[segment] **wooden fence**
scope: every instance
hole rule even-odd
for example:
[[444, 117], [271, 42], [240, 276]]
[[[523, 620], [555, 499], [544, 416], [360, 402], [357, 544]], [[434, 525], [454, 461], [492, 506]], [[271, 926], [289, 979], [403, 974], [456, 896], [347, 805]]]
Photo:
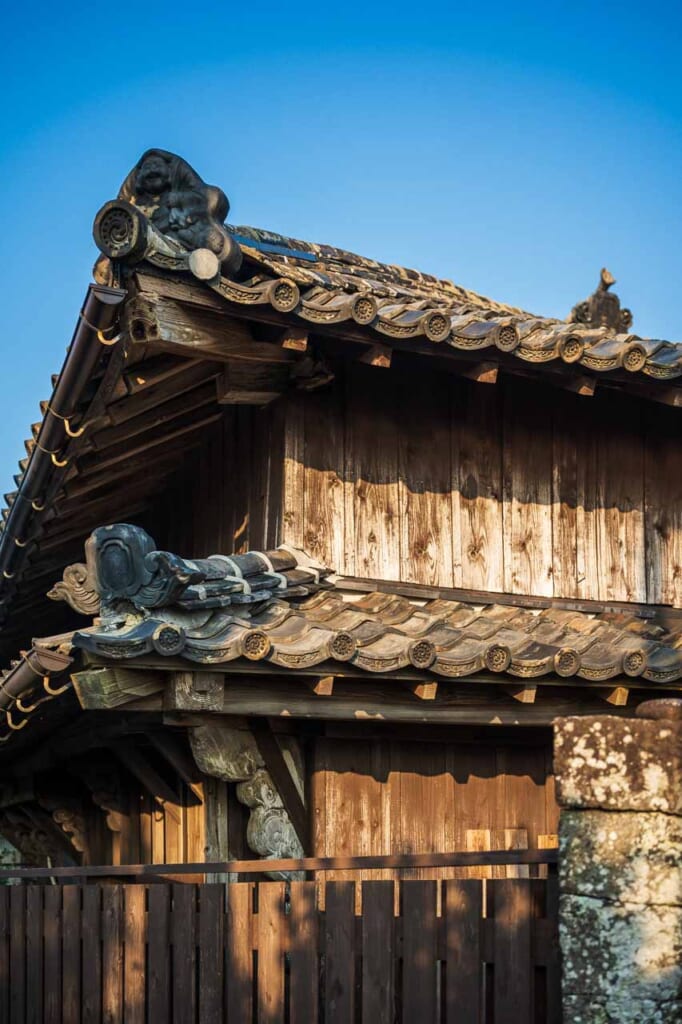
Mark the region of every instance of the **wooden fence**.
[[31, 884], [0, 887], [0, 1023], [97, 1024], [361, 1024], [551, 1024], [560, 1023], [556, 877], [538, 878], [332, 882], [311, 881], [187, 884], [162, 881], [127, 884]]

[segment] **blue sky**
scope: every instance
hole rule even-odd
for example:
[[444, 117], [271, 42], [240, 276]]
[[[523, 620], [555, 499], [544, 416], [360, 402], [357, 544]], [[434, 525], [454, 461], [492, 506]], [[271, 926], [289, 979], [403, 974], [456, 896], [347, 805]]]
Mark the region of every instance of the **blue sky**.
[[170, 3], [111, 8], [77, 3], [18, 5], [3, 15], [3, 103], [0, 115], [0, 206], [3, 309], [0, 451], [0, 489], [9, 491], [30, 422], [38, 418], [38, 400], [50, 396], [50, 373], [59, 370], [97, 254], [91, 239], [92, 219], [145, 148], [156, 146], [176, 151], [230, 196], [233, 223], [257, 225], [436, 273], [496, 298], [548, 315], [563, 316], [595, 287], [602, 264], [618, 277], [617, 292], [634, 313], [636, 332], [682, 341], [677, 285], [681, 275], [682, 72], [679, 58], [682, 6], [671, 3], [579, 3], [397, 4]]

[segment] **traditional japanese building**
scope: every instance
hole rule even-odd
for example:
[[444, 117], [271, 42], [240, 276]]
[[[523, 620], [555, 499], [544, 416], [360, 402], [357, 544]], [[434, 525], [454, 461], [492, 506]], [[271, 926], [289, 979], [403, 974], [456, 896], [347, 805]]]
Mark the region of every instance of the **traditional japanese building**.
[[[176, 155], [150, 149], [95, 219], [94, 238], [101, 252], [64, 364], [32, 430], [0, 534], [0, 650], [6, 667], [0, 686], [0, 832], [30, 865], [198, 864], [252, 857], [272, 858], [347, 857], [553, 848], [557, 830], [550, 725], [556, 715], [630, 714], [641, 701], [682, 691], [682, 449], [679, 442], [682, 345], [635, 336], [604, 269], [596, 292], [562, 321], [525, 312], [432, 276], [257, 229], [227, 225], [228, 199]], [[412, 867], [423, 879], [457, 875], [458, 868]], [[361, 877], [395, 877], [401, 871], [386, 860]], [[342, 867], [325, 878], [359, 877]]]

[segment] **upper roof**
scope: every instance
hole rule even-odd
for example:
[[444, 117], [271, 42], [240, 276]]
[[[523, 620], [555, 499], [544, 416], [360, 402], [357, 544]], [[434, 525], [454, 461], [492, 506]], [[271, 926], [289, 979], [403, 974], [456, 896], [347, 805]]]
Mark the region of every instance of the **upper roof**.
[[[682, 405], [682, 391], [673, 380], [682, 374], [682, 344], [639, 338], [625, 329], [630, 319], [609, 290], [612, 280], [605, 275], [593, 297], [576, 307], [567, 322], [542, 317], [493, 300], [431, 275], [370, 260], [330, 246], [305, 242], [253, 228], [223, 225], [229, 204], [221, 190], [207, 185], [183, 159], [157, 149], [146, 152], [123, 184], [118, 199], [106, 204], [96, 218], [95, 237], [106, 256], [98, 261], [96, 275], [101, 283], [90, 288], [67, 357], [49, 400], [41, 403], [42, 420], [34, 425], [16, 478], [17, 490], [7, 495], [0, 526], [0, 622], [5, 617], [27, 562], [33, 559], [29, 614], [51, 582], [42, 552], [49, 549], [51, 568], [72, 560], [70, 549], [100, 521], [132, 514], [122, 499], [134, 471], [136, 501], [143, 510], [176, 469], [177, 446], [198, 445], [201, 431], [222, 414], [215, 400], [215, 381], [225, 364], [206, 356], [192, 362], [187, 351], [175, 357], [152, 347], [130, 346], [121, 314], [141, 281], [152, 282], [142, 299], [153, 302], [157, 284], [183, 288], [195, 301], [234, 315], [286, 326], [298, 320], [318, 336], [333, 335], [337, 340], [448, 355], [451, 365], [492, 357], [510, 372], [539, 372], [580, 385], [594, 379], [675, 405]], [[154, 473], [142, 464], [152, 457]]]

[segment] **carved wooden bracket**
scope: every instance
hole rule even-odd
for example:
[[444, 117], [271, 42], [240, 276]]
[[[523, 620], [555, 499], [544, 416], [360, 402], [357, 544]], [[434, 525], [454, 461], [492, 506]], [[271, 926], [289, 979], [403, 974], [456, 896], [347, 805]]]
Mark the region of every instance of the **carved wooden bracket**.
[[304, 856], [303, 847], [272, 778], [265, 765], [252, 731], [220, 724], [199, 726], [189, 730], [190, 743], [198, 766], [205, 774], [236, 784], [236, 797], [251, 810], [245, 837], [250, 848], [264, 858], [296, 858]]

